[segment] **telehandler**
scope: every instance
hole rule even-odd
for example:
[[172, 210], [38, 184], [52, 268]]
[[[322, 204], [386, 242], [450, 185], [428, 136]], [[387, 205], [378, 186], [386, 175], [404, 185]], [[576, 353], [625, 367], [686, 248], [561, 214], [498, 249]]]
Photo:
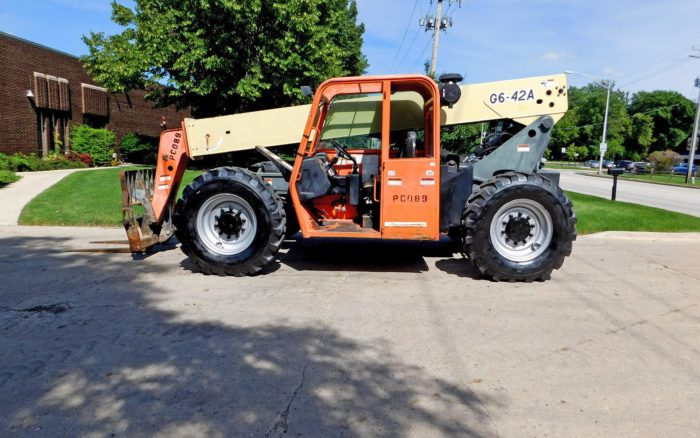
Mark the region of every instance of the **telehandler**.
[[[564, 74], [461, 86], [460, 74], [441, 75], [439, 84], [424, 75], [395, 75], [334, 78], [325, 82], [314, 92], [312, 104], [205, 119], [185, 119], [180, 128], [162, 132], [156, 169], [126, 171], [121, 174], [123, 219], [132, 252], [141, 252], [176, 235], [185, 254], [205, 273], [238, 276], [254, 274], [271, 262], [286, 235], [300, 231], [303, 238], [327, 238], [436, 240], [448, 235], [485, 277], [499, 281], [547, 280], [571, 252], [576, 235], [576, 218], [570, 201], [558, 186], [558, 173], [539, 170], [554, 125], [567, 110], [567, 84]], [[175, 199], [189, 159], [244, 150], [256, 150], [267, 159], [251, 168], [219, 167], [202, 174], [184, 189], [181, 199]], [[488, 121], [494, 129], [476, 150], [465, 157], [441, 149], [440, 126]], [[267, 148], [300, 141], [293, 166]]]

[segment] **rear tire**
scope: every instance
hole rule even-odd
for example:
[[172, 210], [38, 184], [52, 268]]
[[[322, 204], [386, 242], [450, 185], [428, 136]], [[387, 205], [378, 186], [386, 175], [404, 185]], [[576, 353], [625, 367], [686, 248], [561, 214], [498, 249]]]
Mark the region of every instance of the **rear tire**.
[[272, 261], [282, 242], [285, 231], [286, 219], [284, 207], [281, 200], [271, 187], [250, 171], [233, 167], [221, 167], [197, 177], [184, 191], [183, 196], [177, 203], [174, 216], [174, 222], [177, 228], [176, 235], [181, 244], [182, 251], [206, 274], [229, 275], [239, 276], [255, 274]]
[[557, 185], [547, 179], [535, 174], [508, 173], [496, 177], [492, 180], [481, 185], [480, 190], [471, 197], [463, 215], [464, 229], [464, 251], [477, 269], [484, 275], [496, 281], [543, 281], [549, 279], [552, 271], [561, 267], [565, 258], [571, 254], [572, 243], [576, 238], [576, 218], [570, 201]]

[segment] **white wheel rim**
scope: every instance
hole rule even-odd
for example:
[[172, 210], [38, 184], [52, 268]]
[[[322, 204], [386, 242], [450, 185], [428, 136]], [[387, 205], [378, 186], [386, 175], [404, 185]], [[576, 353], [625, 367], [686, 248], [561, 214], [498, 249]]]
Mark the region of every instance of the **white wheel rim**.
[[[202, 243], [211, 251], [217, 254], [228, 256], [241, 253], [250, 246], [255, 238], [257, 223], [256, 217], [250, 204], [240, 197], [229, 193], [222, 193], [213, 196], [203, 203], [197, 214], [196, 223], [196, 232]], [[234, 219], [241, 224], [237, 232], [231, 232], [230, 227], [223, 226], [220, 219], [223, 215]]]
[[[505, 204], [498, 210], [491, 221], [490, 230], [491, 243], [496, 252], [510, 261], [522, 263], [532, 261], [544, 253], [550, 245], [553, 235], [553, 226], [550, 214], [540, 203], [529, 199], [516, 199]], [[530, 230], [525, 236], [523, 232], [516, 233], [512, 230], [517, 226], [520, 230], [527, 226]], [[514, 242], [513, 237], [519, 238]]]

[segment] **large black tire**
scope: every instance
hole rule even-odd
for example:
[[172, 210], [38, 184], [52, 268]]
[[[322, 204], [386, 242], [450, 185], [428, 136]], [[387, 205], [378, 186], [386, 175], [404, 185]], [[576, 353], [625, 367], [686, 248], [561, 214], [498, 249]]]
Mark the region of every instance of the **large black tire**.
[[212, 170], [198, 177], [184, 190], [182, 199], [177, 202], [174, 217], [177, 237], [181, 244], [182, 251], [206, 274], [229, 275], [239, 276], [255, 274], [272, 261], [284, 238], [286, 221], [284, 206], [278, 195], [254, 173], [247, 170], [233, 167], [220, 167]]
[[496, 281], [543, 281], [549, 279], [552, 271], [561, 267], [564, 260], [572, 252], [572, 243], [576, 238], [576, 219], [571, 202], [556, 184], [541, 176], [532, 174], [509, 173], [500, 175], [481, 185], [480, 190], [470, 197], [463, 215], [464, 231], [464, 251], [472, 263], [483, 275]]

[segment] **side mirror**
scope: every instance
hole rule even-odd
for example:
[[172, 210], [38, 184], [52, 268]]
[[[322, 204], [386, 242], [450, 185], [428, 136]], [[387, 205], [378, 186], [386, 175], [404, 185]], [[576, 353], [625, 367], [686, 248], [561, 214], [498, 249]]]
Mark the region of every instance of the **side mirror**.
[[310, 86], [306, 85], [302, 86], [301, 87], [301, 92], [303, 96], [308, 97], [312, 97], [314, 93], [312, 88]]

